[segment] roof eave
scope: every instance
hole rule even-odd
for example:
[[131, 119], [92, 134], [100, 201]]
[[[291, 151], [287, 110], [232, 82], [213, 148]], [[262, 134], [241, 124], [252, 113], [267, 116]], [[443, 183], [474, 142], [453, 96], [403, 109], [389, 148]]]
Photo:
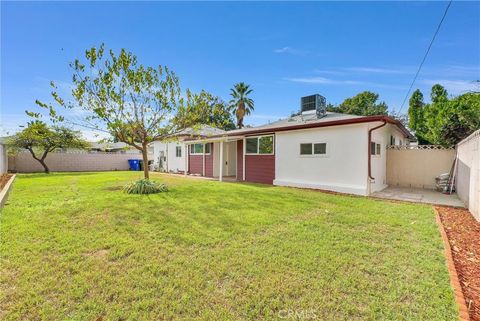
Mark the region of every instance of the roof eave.
[[243, 136], [255, 134], [268, 133], [283, 131], [287, 131], [312, 128], [327, 127], [342, 125], [356, 124], [372, 122], [377, 121], [385, 121], [388, 123], [396, 125], [408, 139], [415, 137], [405, 128], [401, 122], [392, 118], [388, 116], [379, 115], [377, 116], [368, 116], [362, 117], [328, 121], [322, 122], [301, 124], [292, 126], [286, 126], [263, 128], [247, 130], [241, 133], [237, 132], [231, 133], [227, 132], [223, 134], [219, 135], [212, 135], [211, 138], [226, 136]]

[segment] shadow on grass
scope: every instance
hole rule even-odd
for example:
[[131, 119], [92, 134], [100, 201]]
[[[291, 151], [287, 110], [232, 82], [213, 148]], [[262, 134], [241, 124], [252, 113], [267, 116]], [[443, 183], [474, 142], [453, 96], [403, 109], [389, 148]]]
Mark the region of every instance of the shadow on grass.
[[117, 173], [127, 173], [131, 171], [98, 171], [96, 172], [52, 172], [48, 174], [44, 173], [16, 173], [19, 177], [32, 178], [39, 178], [52, 177], [73, 176], [97, 175], [99, 175], [97, 174], [116, 172]]

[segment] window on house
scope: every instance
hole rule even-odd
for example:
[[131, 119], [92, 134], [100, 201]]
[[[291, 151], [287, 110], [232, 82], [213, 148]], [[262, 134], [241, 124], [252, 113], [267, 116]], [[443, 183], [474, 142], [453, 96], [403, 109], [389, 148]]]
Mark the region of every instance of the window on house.
[[259, 137], [259, 154], [272, 154], [273, 152], [273, 136], [262, 136], [264, 137]]
[[[190, 154], [203, 154], [203, 148], [204, 144], [194, 144], [190, 145]], [[210, 154], [210, 143], [206, 144], [205, 145], [205, 152], [206, 154]]]
[[246, 153], [249, 154], [256, 154], [258, 149], [258, 138], [247, 138], [246, 141]]
[[182, 153], [182, 147], [180, 146], [176, 146], [176, 157], [181, 157]]
[[191, 154], [203, 154], [203, 144], [192, 144], [191, 147], [191, 151], [190, 149]]
[[370, 149], [371, 155], [380, 155], [381, 153], [381, 145], [374, 142], [371, 142]]
[[314, 154], [317, 155], [325, 155], [326, 153], [326, 143], [315, 143], [314, 146]]
[[300, 144], [300, 155], [312, 155], [312, 144], [310, 143], [306, 143], [308, 144]]
[[390, 145], [395, 145], [396, 143], [395, 137], [392, 135], [390, 137]]
[[326, 155], [326, 143], [303, 143], [301, 144], [300, 145], [300, 155]]
[[267, 136], [254, 137], [246, 138], [246, 154], [273, 154], [274, 150], [273, 136], [269, 135]]

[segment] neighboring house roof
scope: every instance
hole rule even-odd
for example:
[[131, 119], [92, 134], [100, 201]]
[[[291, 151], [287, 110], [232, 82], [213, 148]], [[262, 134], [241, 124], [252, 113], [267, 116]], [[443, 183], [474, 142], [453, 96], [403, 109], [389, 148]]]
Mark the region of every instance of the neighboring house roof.
[[110, 150], [116, 150], [128, 148], [132, 148], [132, 147], [123, 142], [108, 142], [104, 143], [94, 142], [90, 142], [90, 147], [91, 149]]
[[397, 126], [404, 135], [409, 138], [415, 137], [405, 128], [401, 122], [390, 117], [381, 115], [375, 116], [361, 116], [344, 114], [331, 112], [327, 112], [325, 117], [318, 119], [315, 113], [303, 115], [298, 115], [260, 126], [238, 129], [229, 131], [222, 134], [215, 135], [212, 137], [229, 136], [239, 136], [255, 134], [268, 133], [282, 131], [332, 126], [353, 124], [379, 121], [383, 121]]
[[174, 136], [208, 136], [225, 134], [227, 132], [223, 130], [218, 128], [212, 127], [208, 125], [201, 125], [197, 128], [187, 128], [183, 130]]

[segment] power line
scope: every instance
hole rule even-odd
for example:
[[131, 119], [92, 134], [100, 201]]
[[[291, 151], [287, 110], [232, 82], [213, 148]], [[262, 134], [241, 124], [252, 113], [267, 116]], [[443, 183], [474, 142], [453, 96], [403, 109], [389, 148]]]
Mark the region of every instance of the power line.
[[435, 32], [431, 41], [423, 58], [415, 75], [406, 95], [403, 101], [400, 109], [398, 113], [400, 113], [404, 106], [406, 101], [407, 100], [410, 93], [422, 67], [429, 53], [435, 39], [446, 16], [449, 9], [453, 1], [454, 0], [450, 0], [440, 21]]

